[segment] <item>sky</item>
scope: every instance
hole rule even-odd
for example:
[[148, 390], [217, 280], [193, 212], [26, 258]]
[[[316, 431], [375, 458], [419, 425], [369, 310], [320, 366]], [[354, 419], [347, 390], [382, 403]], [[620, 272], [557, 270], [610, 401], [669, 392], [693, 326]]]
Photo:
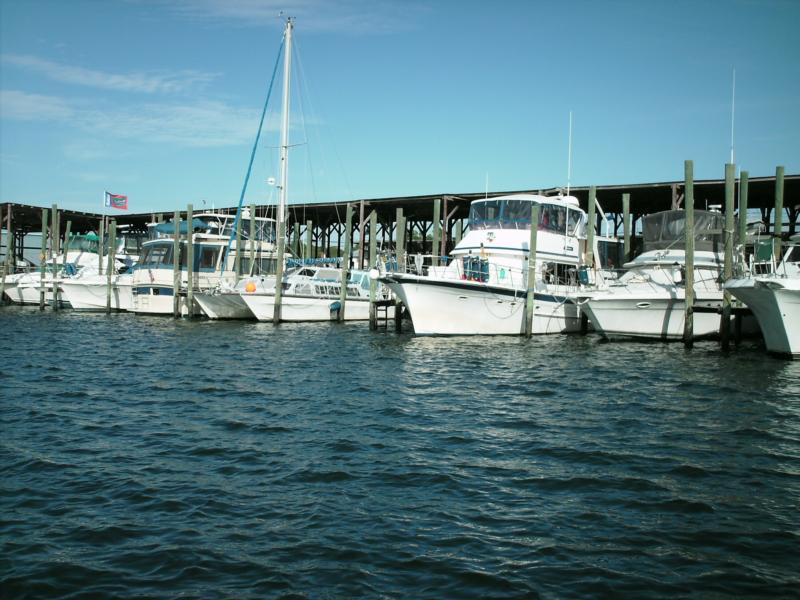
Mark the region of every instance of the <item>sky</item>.
[[[575, 186], [626, 184], [682, 180], [686, 158], [694, 160], [695, 179], [721, 179], [731, 155], [732, 102], [735, 163], [752, 177], [773, 175], [779, 164], [790, 174], [800, 173], [800, 0], [530, 0], [489, 2], [465, 0], [0, 0], [0, 201], [101, 212], [104, 191], [129, 196], [129, 213], [235, 206], [239, 201], [270, 79], [277, 60], [286, 14], [295, 18], [288, 192], [290, 205], [429, 194], [508, 191], [568, 185], [569, 116], [572, 112], [571, 184]], [[275, 203], [279, 136], [280, 76], [273, 90], [244, 202]]]

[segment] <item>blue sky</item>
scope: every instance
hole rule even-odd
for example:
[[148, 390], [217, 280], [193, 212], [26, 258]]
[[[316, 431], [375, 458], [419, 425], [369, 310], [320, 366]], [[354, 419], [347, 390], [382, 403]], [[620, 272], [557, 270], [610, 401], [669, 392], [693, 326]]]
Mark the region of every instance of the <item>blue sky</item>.
[[[696, 179], [721, 178], [730, 155], [732, 69], [736, 69], [735, 162], [753, 176], [773, 175], [778, 164], [800, 174], [800, 0], [637, 1], [629, 0], [538, 2], [331, 0], [274, 1], [270, 0], [0, 0], [0, 201], [98, 211], [104, 190], [129, 196], [130, 213], [237, 204], [282, 31], [281, 10], [297, 18], [289, 190], [291, 203], [482, 191], [488, 181], [490, 192], [566, 185], [569, 111], [573, 112], [573, 185], [640, 183], [682, 179], [684, 159], [694, 159]], [[277, 88], [245, 201], [263, 203], [276, 200], [267, 178], [277, 175], [279, 93]]]

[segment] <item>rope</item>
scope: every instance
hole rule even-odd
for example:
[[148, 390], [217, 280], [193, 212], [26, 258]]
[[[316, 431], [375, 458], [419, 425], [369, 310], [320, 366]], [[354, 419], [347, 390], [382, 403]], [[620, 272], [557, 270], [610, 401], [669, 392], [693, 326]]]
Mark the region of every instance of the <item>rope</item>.
[[[272, 92], [273, 86], [284, 46], [284, 40], [282, 40], [279, 49], [262, 112], [257, 134], [254, 142], [246, 174], [240, 196], [235, 219], [232, 228], [225, 254], [225, 258], [220, 262], [220, 273], [223, 269], [227, 258], [230, 253], [231, 246], [235, 235], [241, 215], [244, 198], [251, 173], [254, 160], [261, 134], [269, 100]], [[250, 216], [255, 219], [255, 214]], [[237, 254], [241, 251], [237, 248]]]

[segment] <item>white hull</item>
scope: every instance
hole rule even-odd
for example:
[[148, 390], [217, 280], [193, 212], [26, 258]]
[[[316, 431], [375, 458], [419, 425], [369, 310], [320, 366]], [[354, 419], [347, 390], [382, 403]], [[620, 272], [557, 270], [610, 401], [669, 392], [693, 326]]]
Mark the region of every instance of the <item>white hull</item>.
[[[673, 296], [662, 294], [623, 294], [597, 293], [580, 307], [588, 316], [594, 329], [605, 337], [635, 337], [674, 340], [683, 340], [685, 317], [685, 295], [683, 290], [677, 290]], [[720, 326], [720, 315], [716, 313], [696, 312], [693, 315], [693, 337], [698, 338], [718, 335]], [[722, 306], [722, 293], [718, 295], [696, 299], [695, 305], [716, 309]]]
[[800, 358], [800, 279], [764, 278], [751, 278], [732, 280], [726, 283], [726, 289], [750, 308], [759, 323], [768, 352]]
[[[153, 293], [142, 294], [132, 293], [132, 307], [130, 311], [138, 314], [157, 315], [174, 315], [174, 302], [171, 288], [162, 288], [169, 294], [151, 294]], [[187, 297], [183, 296], [179, 296], [179, 311], [182, 316], [188, 315]], [[194, 311], [195, 314], [200, 314], [200, 306], [195, 302]]]
[[[337, 311], [338, 299], [290, 295], [284, 294], [281, 298], [281, 321], [307, 322], [312, 321], [326, 321], [337, 320]], [[259, 321], [272, 321], [274, 313], [274, 294], [253, 294], [243, 293], [241, 296], [251, 311]], [[345, 307], [345, 320], [369, 320], [369, 300], [348, 298]]]
[[[94, 276], [81, 278], [67, 279], [61, 282], [63, 296], [70, 304], [74, 310], [85, 311], [103, 311], [107, 309], [107, 294], [108, 288], [106, 276]], [[130, 311], [133, 305], [131, 280], [129, 276], [120, 282], [120, 276], [115, 276], [112, 282], [111, 309], [118, 311]]]
[[197, 302], [205, 314], [211, 319], [226, 319], [247, 320], [255, 318], [247, 304], [238, 293], [221, 293], [217, 294], [209, 293], [199, 293], [194, 296]]
[[[384, 281], [408, 309], [417, 335], [519, 335], [525, 333], [525, 318], [526, 290], [517, 290], [467, 282], [457, 283], [453, 281], [407, 275], [393, 275]], [[554, 334], [580, 331], [580, 323], [577, 306], [573, 301], [565, 296], [557, 296], [537, 292], [534, 310], [533, 334]]]

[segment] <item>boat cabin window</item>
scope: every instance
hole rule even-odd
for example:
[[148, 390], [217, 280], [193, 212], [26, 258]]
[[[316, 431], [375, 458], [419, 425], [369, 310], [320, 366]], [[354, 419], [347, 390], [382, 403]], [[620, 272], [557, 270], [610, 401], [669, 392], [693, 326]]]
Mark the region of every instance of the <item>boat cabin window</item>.
[[138, 264], [143, 267], [157, 268], [167, 266], [172, 266], [172, 258], [173, 252], [172, 244], [159, 244], [155, 245], [149, 245], [144, 247], [143, 252]]
[[217, 259], [222, 248], [217, 246], [196, 245], [195, 249], [196, 261], [196, 269], [199, 271], [214, 271], [217, 266]]
[[539, 229], [561, 234], [566, 234], [566, 215], [567, 211], [566, 207], [547, 204], [540, 205], [539, 224]]
[[578, 282], [578, 271], [577, 266], [573, 264], [569, 264], [553, 262], [547, 262], [542, 264], [541, 269], [542, 280], [549, 284], [575, 286]]
[[578, 237], [583, 237], [579, 228], [580, 228], [583, 218], [583, 212], [572, 208], [568, 208], [567, 217], [567, 235]]

